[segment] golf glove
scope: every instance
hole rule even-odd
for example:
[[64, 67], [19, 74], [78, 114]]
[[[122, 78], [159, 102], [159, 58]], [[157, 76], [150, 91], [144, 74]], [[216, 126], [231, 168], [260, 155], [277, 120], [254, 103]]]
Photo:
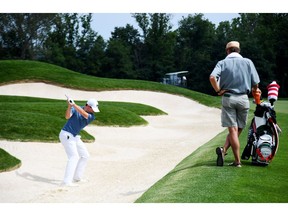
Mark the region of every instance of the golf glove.
[[70, 105], [74, 105], [75, 104], [73, 99], [66, 95], [65, 95], [67, 99], [67, 101], [68, 101]]
[[71, 99], [69, 98], [68, 102], [72, 105], [74, 105], [75, 104], [73, 99]]

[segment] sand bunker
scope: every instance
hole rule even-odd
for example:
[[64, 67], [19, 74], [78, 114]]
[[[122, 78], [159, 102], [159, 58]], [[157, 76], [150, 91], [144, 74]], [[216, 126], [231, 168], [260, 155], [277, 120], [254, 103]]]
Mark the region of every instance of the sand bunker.
[[91, 156], [84, 175], [90, 181], [82, 184], [78, 187], [68, 188], [59, 187], [63, 177], [67, 158], [61, 143], [11, 142], [0, 140], [0, 147], [22, 160], [22, 165], [19, 169], [8, 172], [0, 173], [0, 203], [37, 203], [41, 202], [60, 203], [132, 203], [155, 183], [170, 171], [183, 159], [223, 130], [220, 124], [220, 110], [207, 107], [184, 97], [148, 91], [135, 91], [131, 90], [119, 91], [89, 92], [64, 88], [42, 83], [23, 83], [0, 86], [0, 95], [13, 95], [60, 99], [65, 100], [65, 93], [77, 100], [86, 100], [93, 97], [100, 101], [116, 101], [135, 102], [150, 105], [160, 109], [169, 114], [165, 116], [149, 116], [144, 118], [149, 122], [149, 126], [141, 126], [126, 128], [89, 126], [85, 129], [96, 138], [96, 142], [87, 144], [88, 149]]

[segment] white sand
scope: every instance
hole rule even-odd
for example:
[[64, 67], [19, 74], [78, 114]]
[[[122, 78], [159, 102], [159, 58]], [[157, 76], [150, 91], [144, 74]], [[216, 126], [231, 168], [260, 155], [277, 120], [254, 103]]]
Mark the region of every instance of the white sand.
[[169, 172], [183, 159], [223, 130], [220, 124], [220, 110], [207, 107], [186, 98], [169, 94], [146, 91], [117, 91], [91, 92], [67, 89], [42, 83], [22, 83], [0, 86], [0, 95], [16, 95], [46, 98], [62, 99], [64, 103], [66, 93], [77, 100], [85, 100], [93, 97], [100, 101], [121, 101], [142, 103], [157, 107], [169, 114], [165, 116], [144, 117], [150, 125], [127, 128], [89, 126], [85, 129], [96, 138], [95, 143], [86, 144], [91, 155], [84, 176], [90, 180], [76, 188], [59, 187], [63, 177], [67, 158], [61, 143], [9, 142], [4, 140], [0, 140], [0, 147], [22, 160], [22, 165], [19, 169], [8, 172], [0, 173], [0, 203], [40, 203], [44, 202], [51, 203], [132, 203], [154, 184]]

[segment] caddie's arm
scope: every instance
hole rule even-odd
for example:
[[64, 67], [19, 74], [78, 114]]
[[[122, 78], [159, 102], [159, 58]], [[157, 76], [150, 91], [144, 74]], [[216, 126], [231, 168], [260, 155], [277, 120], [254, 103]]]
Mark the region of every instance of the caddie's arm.
[[261, 91], [258, 87], [258, 84], [257, 84], [253, 86], [252, 87], [252, 95], [256, 104], [259, 105], [261, 102], [261, 96], [262, 92]]
[[223, 95], [227, 90], [222, 89], [222, 91], [220, 88], [218, 84], [217, 79], [213, 76], [211, 74], [209, 78], [211, 85], [215, 91], [219, 96]]
[[257, 91], [261, 91], [260, 92], [262, 91], [258, 88], [258, 84], [254, 85], [252, 87], [252, 93], [253, 97], [254, 95]]

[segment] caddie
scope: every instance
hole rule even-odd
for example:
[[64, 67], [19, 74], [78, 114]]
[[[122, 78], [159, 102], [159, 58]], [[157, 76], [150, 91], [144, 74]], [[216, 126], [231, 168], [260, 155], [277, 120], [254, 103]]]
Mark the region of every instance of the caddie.
[[240, 154], [240, 147], [239, 136], [247, 123], [248, 112], [250, 107], [248, 96], [252, 89], [252, 94], [260, 90], [257, 88], [260, 81], [257, 71], [252, 61], [247, 58], [243, 58], [240, 54], [240, 43], [237, 41], [230, 41], [226, 46], [226, 58], [217, 63], [209, 78], [211, 84], [213, 88], [219, 96], [222, 96], [222, 103], [221, 122], [223, 127], [227, 127], [229, 132], [226, 139], [224, 146], [216, 148], [217, 159], [216, 166], [224, 166], [224, 157], [229, 147], [231, 146], [234, 156], [234, 161], [228, 165], [237, 167], [241, 167]]

